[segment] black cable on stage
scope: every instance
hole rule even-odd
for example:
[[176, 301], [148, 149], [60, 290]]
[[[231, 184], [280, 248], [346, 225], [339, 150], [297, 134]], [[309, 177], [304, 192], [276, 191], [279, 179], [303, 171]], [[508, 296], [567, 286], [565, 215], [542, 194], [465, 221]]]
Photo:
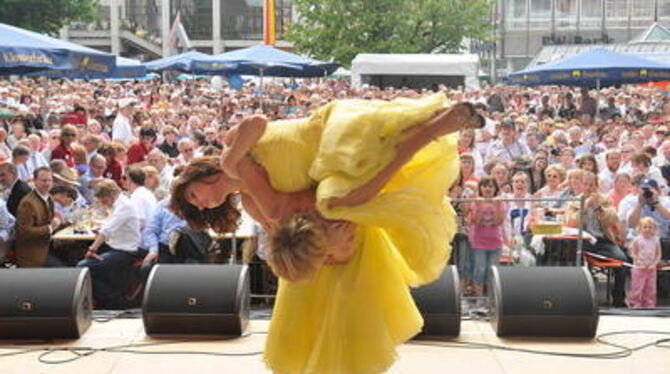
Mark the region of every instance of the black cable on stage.
[[[225, 357], [244, 357], [261, 355], [263, 351], [235, 352], [220, 352], [198, 351], [185, 350], [183, 351], [161, 351], [157, 352], [140, 350], [134, 348], [154, 347], [156, 346], [189, 343], [197, 342], [191, 339], [174, 340], [145, 343], [135, 343], [113, 346], [97, 348], [87, 347], [71, 347], [41, 348], [35, 349], [30, 352], [43, 351], [38, 357], [38, 362], [46, 364], [62, 364], [72, 362], [99, 352], [118, 353], [125, 353], [149, 355], [201, 355]], [[47, 359], [48, 356], [60, 352], [65, 352], [73, 354], [73, 357], [62, 359]], [[247, 333], [241, 336], [228, 339], [215, 339], [218, 341], [233, 340], [250, 336], [253, 333]]]
[[485, 349], [498, 350], [547, 356], [554, 356], [576, 358], [605, 359], [618, 359], [627, 357], [631, 355], [632, 351], [626, 347], [616, 351], [604, 353], [577, 353], [549, 351], [521, 348], [517, 348], [500, 345], [485, 343], [459, 342], [444, 341], [442, 342], [411, 342], [407, 344], [414, 345], [429, 346], [443, 348]]
[[125, 309], [127, 310], [113, 311], [93, 311], [93, 316], [92, 321], [99, 323], [105, 323], [110, 322], [114, 320], [122, 318], [127, 319], [132, 319], [141, 318], [141, 309]]
[[[5, 350], [10, 349], [17, 350], [13, 352], [0, 353], [0, 357], [4, 357], [37, 352], [41, 352], [38, 358], [38, 362], [46, 364], [65, 364], [100, 352], [154, 355], [202, 355], [224, 357], [245, 357], [261, 355], [263, 351], [235, 352], [215, 352], [182, 350], [184, 351], [162, 351], [158, 352], [141, 350], [140, 348], [174, 344], [191, 343], [196, 341], [189, 339], [146, 343], [135, 343], [98, 348], [86, 347], [59, 347], [27, 348], [23, 345], [0, 347]], [[613, 352], [597, 353], [582, 353], [547, 351], [542, 350], [513, 347], [495, 344], [466, 342], [445, 340], [446, 341], [412, 341], [405, 344], [441, 348], [482, 349], [498, 350], [548, 356], [589, 359], [619, 359], [631, 356], [635, 352], [651, 347], [670, 349], [670, 338], [657, 339], [651, 342], [631, 347], [604, 339], [614, 336], [638, 334], [647, 335], [663, 335], [670, 336], [670, 332], [647, 330], [630, 330], [626, 331], [615, 331], [598, 335], [595, 339], [598, 343], [615, 348]], [[46, 359], [51, 355], [60, 352], [72, 353], [73, 357], [55, 360]], [[230, 340], [242, 338], [250, 336], [267, 334], [267, 332], [250, 332], [240, 337], [231, 338]]]
[[631, 356], [635, 352], [651, 347], [656, 347], [670, 349], [670, 338], [660, 339], [634, 347], [630, 347], [605, 340], [605, 337], [620, 335], [640, 334], [653, 335], [666, 335], [670, 336], [670, 332], [647, 330], [629, 330], [627, 331], [617, 331], [598, 335], [595, 339], [599, 343], [608, 346], [616, 348], [616, 351], [604, 353], [576, 353], [549, 351], [521, 348], [517, 348], [500, 345], [485, 343], [477, 343], [453, 341], [427, 342], [411, 342], [406, 344], [414, 345], [429, 346], [443, 348], [447, 348], [451, 347], [469, 349], [489, 349], [540, 355], [576, 358], [605, 359], [619, 359]]

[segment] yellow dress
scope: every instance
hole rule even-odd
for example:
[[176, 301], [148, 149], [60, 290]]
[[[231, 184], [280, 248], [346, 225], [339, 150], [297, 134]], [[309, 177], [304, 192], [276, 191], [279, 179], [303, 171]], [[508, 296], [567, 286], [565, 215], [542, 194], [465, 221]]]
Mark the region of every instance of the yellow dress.
[[267, 170], [271, 183], [277, 190], [289, 192], [316, 187], [318, 209], [326, 218], [347, 220], [357, 223], [355, 255], [347, 265], [323, 266], [311, 280], [296, 282], [280, 281], [264, 356], [265, 362], [277, 374], [363, 374], [384, 372], [395, 361], [395, 347], [418, 333], [424, 323], [408, 289], [431, 281], [439, 276], [450, 254], [449, 244], [454, 232], [454, 214], [444, 195], [458, 173], [457, 135], [444, 136], [423, 148], [401, 169], [375, 198], [361, 206], [330, 209], [325, 205], [329, 198], [343, 195], [369, 180], [393, 159], [395, 146], [402, 137], [402, 129], [425, 122], [444, 106], [447, 98], [438, 94], [418, 100], [398, 99], [390, 102], [357, 100], [336, 101], [322, 108], [307, 119], [271, 122], [266, 132], [250, 153]]

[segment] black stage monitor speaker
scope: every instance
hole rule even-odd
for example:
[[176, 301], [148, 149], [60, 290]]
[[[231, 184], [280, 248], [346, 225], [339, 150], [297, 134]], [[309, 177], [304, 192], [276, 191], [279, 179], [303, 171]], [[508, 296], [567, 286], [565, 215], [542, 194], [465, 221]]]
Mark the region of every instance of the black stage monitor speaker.
[[498, 336], [570, 337], [595, 337], [599, 318], [594, 283], [591, 275], [586, 267], [500, 267], [494, 266], [492, 270], [491, 299], [491, 323]]
[[145, 330], [148, 335], [207, 335], [240, 336], [247, 326], [249, 318], [249, 300], [250, 296], [248, 270], [247, 265], [175, 265], [157, 264], [152, 270], [148, 279], [143, 301], [143, 318]]
[[424, 325], [422, 331], [417, 337], [421, 338], [433, 336], [457, 336], [460, 334], [461, 312], [461, 307], [458, 272], [456, 266], [447, 266], [438, 280], [431, 283], [411, 290], [415, 302], [419, 309], [424, 319]]
[[92, 318], [92, 292], [90, 274], [87, 268], [48, 269], [44, 268], [37, 269], [9, 269], [0, 271], [0, 339], [77, 339], [90, 327]]

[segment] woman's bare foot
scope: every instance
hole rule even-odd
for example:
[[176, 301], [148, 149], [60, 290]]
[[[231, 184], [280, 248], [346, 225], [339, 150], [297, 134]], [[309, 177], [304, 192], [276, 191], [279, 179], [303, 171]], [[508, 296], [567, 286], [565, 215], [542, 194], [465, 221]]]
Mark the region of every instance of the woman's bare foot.
[[481, 115], [477, 114], [472, 104], [467, 102], [463, 102], [454, 105], [436, 116], [433, 120], [438, 136], [444, 135], [464, 129], [478, 129], [484, 127], [485, 121]]
[[432, 139], [464, 129], [474, 129], [483, 128], [485, 124], [484, 118], [476, 113], [471, 103], [464, 102], [453, 105], [450, 107], [439, 110], [427, 123], [410, 127], [404, 130], [403, 133], [406, 138], [410, 138], [416, 136], [427, 136]]

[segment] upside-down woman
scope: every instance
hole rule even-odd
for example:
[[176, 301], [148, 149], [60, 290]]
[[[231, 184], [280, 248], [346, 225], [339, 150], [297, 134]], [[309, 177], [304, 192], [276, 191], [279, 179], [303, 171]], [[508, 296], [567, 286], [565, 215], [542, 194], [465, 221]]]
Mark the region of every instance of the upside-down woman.
[[454, 231], [453, 213], [444, 196], [458, 174], [457, 130], [482, 126], [469, 104], [457, 104], [447, 108], [445, 95], [437, 94], [420, 100], [398, 99], [389, 102], [358, 100], [334, 101], [305, 119], [269, 122], [260, 117], [247, 118], [236, 130], [220, 164], [209, 158], [190, 163], [173, 188], [172, 209], [196, 227], [232, 231], [239, 214], [234, 207], [232, 193], [239, 191], [246, 210], [265, 227], [271, 239], [267, 262], [281, 279], [265, 351], [265, 362], [276, 373], [355, 374], [380, 373], [394, 362], [395, 347], [420, 332], [423, 321], [409, 293], [409, 287], [425, 284], [439, 277], [450, 253], [449, 243]]

